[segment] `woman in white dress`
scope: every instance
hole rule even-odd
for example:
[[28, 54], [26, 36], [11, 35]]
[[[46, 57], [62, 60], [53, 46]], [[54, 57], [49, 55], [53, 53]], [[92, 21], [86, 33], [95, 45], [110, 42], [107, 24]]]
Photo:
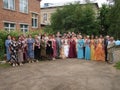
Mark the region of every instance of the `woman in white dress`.
[[64, 41], [64, 53], [67, 58], [69, 53], [69, 47], [68, 40], [67, 36]]

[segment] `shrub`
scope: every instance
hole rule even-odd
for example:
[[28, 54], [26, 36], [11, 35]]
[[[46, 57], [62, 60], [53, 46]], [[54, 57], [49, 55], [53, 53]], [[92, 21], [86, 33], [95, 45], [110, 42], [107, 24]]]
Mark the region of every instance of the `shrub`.
[[120, 62], [117, 62], [115, 66], [116, 68], [120, 70]]
[[[5, 49], [5, 41], [8, 35], [14, 36], [14, 37], [18, 38], [19, 34], [20, 35], [24, 33], [17, 31], [13, 31], [9, 33], [5, 31], [1, 30], [0, 31], [0, 60], [3, 60], [4, 59]], [[43, 30], [39, 30], [39, 31], [30, 32], [26, 33], [26, 35], [31, 34], [34, 38], [34, 35], [36, 35], [43, 32], [41, 31]]]

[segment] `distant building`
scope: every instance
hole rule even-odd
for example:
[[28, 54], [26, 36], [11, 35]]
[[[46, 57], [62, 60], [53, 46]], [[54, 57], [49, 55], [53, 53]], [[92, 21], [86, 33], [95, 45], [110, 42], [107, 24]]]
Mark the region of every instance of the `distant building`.
[[41, 26], [40, 25], [40, 1], [42, 0], [1, 0], [0, 3], [0, 28], [1, 30], [5, 30], [9, 32], [13, 30], [19, 30], [23, 32], [26, 32], [30, 30], [40, 30]]
[[[41, 16], [40, 14], [41, 18], [41, 26], [43, 27], [47, 25], [50, 25], [51, 24], [50, 21], [52, 13], [56, 12], [56, 11], [58, 8], [61, 9], [63, 8], [64, 4], [54, 4], [56, 5], [52, 4], [47, 4], [46, 6], [46, 4], [42, 7], [41, 8]], [[99, 8], [98, 3], [91, 3], [91, 4], [93, 7], [96, 13], [97, 16], [98, 10]], [[87, 4], [85, 3], [81, 4], [85, 6]]]

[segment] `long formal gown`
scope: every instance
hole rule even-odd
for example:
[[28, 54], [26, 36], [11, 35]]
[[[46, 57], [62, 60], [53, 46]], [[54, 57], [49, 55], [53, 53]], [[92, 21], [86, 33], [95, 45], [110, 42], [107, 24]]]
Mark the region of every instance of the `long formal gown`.
[[56, 39], [56, 46], [57, 54], [56, 52], [58, 59], [60, 55], [61, 46], [63, 44], [61, 43], [61, 39], [62, 38], [58, 37]]
[[46, 48], [46, 52], [48, 59], [52, 59], [53, 52], [52, 45], [52, 41], [50, 40], [48, 40]]
[[82, 59], [84, 58], [83, 52], [84, 40], [82, 39], [78, 39], [77, 46], [77, 58]]
[[23, 51], [24, 49], [23, 44], [21, 40], [18, 40], [17, 45], [18, 43], [18, 54], [17, 52], [18, 58], [18, 62], [21, 63], [24, 61], [23, 58], [24, 60], [23, 55]]
[[103, 47], [103, 43], [101, 39], [100, 40], [99, 38], [98, 43], [95, 50], [95, 60], [101, 61], [105, 61], [105, 55]]
[[10, 61], [13, 65], [13, 63], [16, 64], [18, 63], [18, 59], [17, 54], [18, 47], [17, 42], [12, 40], [10, 44], [11, 57]]
[[44, 40], [41, 40], [40, 45], [41, 49], [41, 53], [40, 56], [41, 54], [41, 59], [45, 59], [46, 57], [46, 44]]
[[65, 39], [64, 47], [64, 51], [65, 57], [68, 57], [69, 51], [69, 46], [68, 41], [69, 40]]
[[54, 59], [57, 55], [56, 46], [56, 40], [54, 39], [52, 39], [52, 42], [53, 54]]
[[85, 42], [85, 58], [86, 60], [90, 60], [90, 40], [88, 38]]
[[95, 52], [95, 43], [94, 39], [91, 39], [90, 45], [91, 53], [91, 60], [95, 60], [95, 54], [94, 56]]
[[11, 40], [7, 40], [5, 41], [6, 53], [7, 57], [7, 61], [10, 61], [11, 57], [10, 50], [9, 51], [10, 47]]
[[36, 60], [40, 60], [41, 55], [40, 54], [40, 43], [39, 39], [35, 39], [34, 52], [34, 57]]
[[33, 46], [34, 42], [35, 42], [33, 38], [28, 38], [27, 42], [28, 50], [28, 58], [30, 59], [34, 59], [34, 53]]
[[60, 58], [65, 59], [66, 58], [64, 50], [64, 39], [61, 39], [61, 44], [62, 42], [60, 52]]
[[69, 53], [69, 58], [76, 58], [77, 54], [76, 53], [76, 44], [75, 40], [71, 40], [70, 42]]
[[23, 56], [24, 62], [27, 62], [28, 57], [27, 54], [27, 38], [25, 38], [22, 40], [23, 48]]

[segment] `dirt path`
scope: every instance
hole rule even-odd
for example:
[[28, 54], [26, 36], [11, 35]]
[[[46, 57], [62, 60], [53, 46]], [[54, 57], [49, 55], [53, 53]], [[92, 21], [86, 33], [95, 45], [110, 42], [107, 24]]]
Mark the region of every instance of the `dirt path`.
[[72, 60], [68, 59], [70, 60], [64, 60], [48, 61], [36, 63], [29, 64], [25, 64], [24, 66], [0, 70], [0, 90], [120, 90], [120, 71], [117, 71], [113, 66], [103, 62], [89, 61], [73, 59]]

